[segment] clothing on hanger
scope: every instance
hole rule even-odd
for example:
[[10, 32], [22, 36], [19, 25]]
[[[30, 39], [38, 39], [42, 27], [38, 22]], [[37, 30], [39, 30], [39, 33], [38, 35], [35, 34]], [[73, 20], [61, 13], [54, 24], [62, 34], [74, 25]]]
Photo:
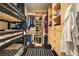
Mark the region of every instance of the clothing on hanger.
[[47, 34], [45, 34], [44, 39], [44, 44], [47, 45], [48, 43], [48, 38]]
[[30, 29], [30, 17], [28, 17], [28, 29]]
[[30, 16], [30, 25], [31, 27], [35, 27], [35, 16]]
[[64, 27], [61, 41], [61, 52], [65, 52], [67, 56], [68, 54], [69, 56], [72, 55], [78, 55], [78, 42], [79, 44], [78, 37], [78, 31], [76, 23], [75, 11], [74, 10], [72, 7], [72, 5], [71, 3], [67, 9], [65, 16], [64, 23]]
[[44, 21], [45, 33], [48, 33], [48, 15], [46, 15]]

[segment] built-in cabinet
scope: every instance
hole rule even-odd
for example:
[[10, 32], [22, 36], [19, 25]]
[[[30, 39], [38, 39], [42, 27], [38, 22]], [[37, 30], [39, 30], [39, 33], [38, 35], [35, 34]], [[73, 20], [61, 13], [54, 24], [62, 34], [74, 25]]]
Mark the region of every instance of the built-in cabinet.
[[[54, 49], [59, 56], [60, 45], [61, 31], [61, 13], [60, 15], [61, 11], [61, 4], [59, 3], [55, 4], [50, 5], [53, 6], [51, 8], [52, 12], [51, 10], [52, 16], [52, 26], [51, 27], [49, 26], [48, 35], [48, 39], [49, 43], [52, 45], [52, 49], [53, 51]], [[49, 14], [49, 9], [48, 12]], [[50, 20], [50, 19], [49, 18], [49, 20]]]
[[[49, 8], [51, 7], [48, 7], [48, 19], [49, 23], [51, 19], [50, 20], [49, 14], [52, 13], [52, 26], [50, 27], [49, 25], [48, 34], [48, 40], [52, 47], [52, 50], [56, 50], [54, 51], [59, 55], [65, 55], [65, 52], [61, 52], [60, 48], [61, 50], [61, 38], [63, 34], [61, 33], [63, 33], [64, 23], [64, 19], [66, 11], [69, 5], [69, 4], [60, 3], [62, 4], [58, 3], [57, 3], [55, 4], [50, 5], [53, 7]], [[73, 4], [73, 8], [75, 9], [75, 4]], [[51, 12], [49, 11], [52, 10]]]

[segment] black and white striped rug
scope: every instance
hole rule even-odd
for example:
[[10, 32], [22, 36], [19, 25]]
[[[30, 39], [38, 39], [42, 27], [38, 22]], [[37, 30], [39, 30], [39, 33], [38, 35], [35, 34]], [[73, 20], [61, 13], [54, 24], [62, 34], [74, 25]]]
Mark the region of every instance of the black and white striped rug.
[[25, 56], [54, 56], [51, 49], [39, 48], [28, 48], [27, 52], [26, 52]]

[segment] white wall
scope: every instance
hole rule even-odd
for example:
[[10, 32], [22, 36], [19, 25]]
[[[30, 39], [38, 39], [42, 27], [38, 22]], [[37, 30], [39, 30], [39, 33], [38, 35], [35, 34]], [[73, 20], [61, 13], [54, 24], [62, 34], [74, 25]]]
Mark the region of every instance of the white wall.
[[48, 3], [26, 3], [27, 8], [28, 12], [33, 12], [31, 13], [38, 12], [47, 12], [48, 8]]

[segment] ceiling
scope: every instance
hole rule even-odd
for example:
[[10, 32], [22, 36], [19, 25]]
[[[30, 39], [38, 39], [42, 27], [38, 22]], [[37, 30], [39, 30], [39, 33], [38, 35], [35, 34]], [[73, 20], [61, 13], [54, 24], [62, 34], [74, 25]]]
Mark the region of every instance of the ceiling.
[[26, 7], [28, 12], [47, 12], [48, 7], [48, 3], [26, 3]]

